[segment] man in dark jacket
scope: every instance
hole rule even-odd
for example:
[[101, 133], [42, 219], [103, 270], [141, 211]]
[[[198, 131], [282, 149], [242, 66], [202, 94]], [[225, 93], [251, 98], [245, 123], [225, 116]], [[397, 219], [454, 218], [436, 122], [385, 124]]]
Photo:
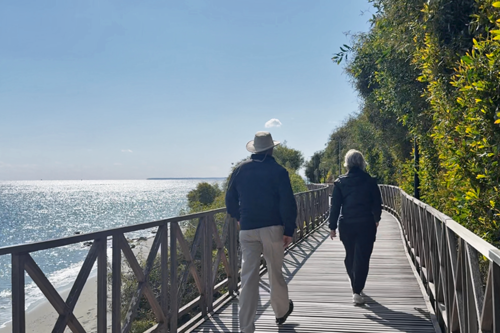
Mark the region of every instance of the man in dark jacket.
[[339, 221], [340, 237], [346, 250], [345, 266], [350, 279], [353, 293], [353, 302], [358, 305], [365, 304], [361, 293], [365, 285], [369, 269], [369, 263], [375, 240], [377, 228], [381, 218], [382, 204], [380, 191], [376, 182], [365, 170], [366, 164], [363, 156], [358, 150], [350, 149], [345, 157], [345, 163], [348, 173], [339, 177], [334, 183], [334, 189], [332, 194], [329, 224], [332, 240], [336, 235], [337, 224]]
[[239, 299], [239, 313], [240, 329], [245, 333], [253, 333], [255, 329], [254, 323], [259, 297], [259, 277], [260, 256], [263, 254], [267, 264], [270, 286], [271, 305], [274, 311], [277, 325], [282, 325], [293, 310], [293, 303], [288, 296], [288, 289], [282, 273], [284, 250], [292, 241], [292, 237], [296, 226], [297, 208], [288, 173], [283, 167], [278, 164], [272, 156], [273, 149], [279, 142], [273, 140], [269, 132], [257, 132], [254, 139], [247, 144], [247, 150], [253, 153], [250, 159], [240, 164], [233, 172], [230, 178], [226, 195], [226, 205], [228, 213], [239, 221], [241, 230], [239, 234], [242, 252], [241, 291]]

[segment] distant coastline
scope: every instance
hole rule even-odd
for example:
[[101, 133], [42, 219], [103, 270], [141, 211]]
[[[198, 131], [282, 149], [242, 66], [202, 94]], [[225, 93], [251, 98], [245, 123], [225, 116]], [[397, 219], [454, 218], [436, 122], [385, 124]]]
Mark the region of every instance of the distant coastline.
[[180, 180], [191, 179], [189, 180], [196, 179], [224, 179], [227, 177], [173, 177], [171, 178], [148, 178], [145, 180]]

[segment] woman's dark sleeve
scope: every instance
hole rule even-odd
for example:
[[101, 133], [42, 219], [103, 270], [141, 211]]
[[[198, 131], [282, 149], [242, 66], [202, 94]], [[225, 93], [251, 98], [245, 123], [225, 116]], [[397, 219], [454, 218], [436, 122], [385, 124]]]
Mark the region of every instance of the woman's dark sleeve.
[[375, 223], [377, 223], [381, 220], [382, 206], [382, 202], [381, 193], [378, 185], [377, 184], [376, 180], [373, 180], [373, 203], [372, 212], [374, 217]]
[[336, 230], [337, 228], [338, 220], [342, 203], [342, 196], [339, 184], [335, 184], [334, 187], [331, 199], [330, 215], [329, 220], [329, 226], [331, 230]]

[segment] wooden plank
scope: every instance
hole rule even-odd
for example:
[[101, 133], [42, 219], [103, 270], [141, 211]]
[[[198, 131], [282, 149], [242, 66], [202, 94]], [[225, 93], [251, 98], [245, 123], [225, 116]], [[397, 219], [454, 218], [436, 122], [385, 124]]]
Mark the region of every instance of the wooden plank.
[[120, 240], [122, 250], [139, 283], [138, 284], [137, 290], [132, 299], [127, 315], [123, 331], [127, 333], [130, 329], [142, 294], [146, 297], [158, 321], [162, 323], [166, 321], [165, 316], [148, 282], [148, 276], [153, 266], [154, 260], [158, 251], [160, 243], [160, 234], [157, 233], [154, 240], [149, 253], [144, 271], [142, 269], [130, 247], [124, 236], [118, 236]]
[[229, 263], [225, 253], [225, 248], [224, 246], [227, 235], [228, 225], [229, 223], [227, 219], [226, 220], [223, 227], [223, 231], [222, 240], [219, 235], [216, 224], [215, 219], [212, 218], [210, 222], [212, 235], [213, 234], [217, 249], [216, 259], [215, 260], [212, 269], [212, 285], [215, 285], [218, 274], [218, 267], [222, 259], [223, 266], [226, 274], [228, 277], [230, 274]]
[[[464, 293], [465, 289], [464, 287], [465, 271], [464, 273], [465, 268], [464, 245], [463, 240], [460, 239], [459, 242], [456, 266], [455, 272], [456, 272], [454, 283], [454, 297], [453, 304], [451, 309], [452, 313], [452, 316], [450, 324], [450, 328], [453, 333], [459, 330], [464, 333], [465, 329], [465, 324]], [[452, 255], [456, 252], [455, 247], [449, 247], [449, 251]], [[450, 239], [454, 239], [453, 234]]]
[[485, 332], [493, 331], [493, 300], [492, 296], [493, 292], [493, 267], [494, 263], [490, 263], [485, 291], [485, 295], [482, 308], [481, 319], [481, 329]]
[[180, 306], [180, 298], [181, 298], [185, 288], [187, 279], [189, 272], [193, 276], [195, 283], [199, 293], [202, 294], [203, 290], [203, 284], [201, 279], [193, 263], [193, 258], [203, 237], [203, 227], [202, 220], [205, 218], [200, 218], [195, 234], [193, 241], [190, 248], [179, 227], [170, 230], [172, 233], [175, 232], [177, 241], [180, 247], [184, 257], [186, 259], [187, 263], [186, 267], [181, 277], [180, 281], [178, 281], [178, 285], [180, 289], [178, 293], [178, 303]]
[[85, 333], [85, 331], [81, 324], [74, 315], [59, 294], [46, 277], [42, 271], [29, 254], [25, 255], [25, 267], [26, 271], [48, 300], [60, 316], [67, 314], [69, 317], [68, 321], [68, 325], [74, 333]]
[[478, 252], [468, 244], [466, 245], [467, 255], [467, 263], [469, 268], [470, 274], [470, 301], [473, 308], [468, 310], [475, 315], [473, 319], [474, 325], [478, 327], [473, 331], [477, 331], [479, 328], [479, 320], [481, 317], [481, 311], [484, 300], [483, 284], [482, 279], [480, 273]]
[[[97, 257], [99, 252], [99, 242], [94, 242], [90, 249], [79, 273], [67, 298], [66, 303], [70, 312], [73, 312], [74, 308], [83, 289]], [[54, 327], [52, 331], [54, 333], [61, 333], [65, 330], [69, 318], [68, 313], [66, 313], [59, 316]]]

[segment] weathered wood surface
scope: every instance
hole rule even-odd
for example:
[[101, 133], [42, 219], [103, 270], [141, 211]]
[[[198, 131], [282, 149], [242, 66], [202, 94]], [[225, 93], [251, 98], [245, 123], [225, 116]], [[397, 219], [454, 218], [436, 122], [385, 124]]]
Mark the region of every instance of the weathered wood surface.
[[[329, 231], [326, 224], [310, 236], [286, 255], [284, 271], [288, 280], [290, 298], [294, 301], [295, 309], [285, 325], [279, 328], [275, 324], [274, 314], [269, 302], [269, 285], [266, 273], [262, 276], [260, 289], [261, 299], [257, 315], [256, 332], [420, 332], [435, 332], [427, 306], [404, 249], [398, 222], [388, 213], [384, 212], [378, 233], [370, 268], [370, 272], [365, 290], [367, 304], [362, 307], [354, 306], [348, 278], [343, 264], [344, 252], [342, 244], [338, 238], [333, 241], [329, 239]], [[239, 332], [238, 317], [238, 300], [236, 299], [214, 314], [200, 326], [193, 332]]]
[[454, 221], [449, 217], [430, 206], [410, 196], [398, 187], [387, 185], [380, 185], [385, 209], [394, 213], [400, 219], [406, 242], [412, 261], [419, 273], [420, 278], [435, 312], [437, 321], [444, 332], [484, 333], [489, 332], [500, 333], [500, 287], [494, 287], [500, 284], [500, 250], [482, 239]]

